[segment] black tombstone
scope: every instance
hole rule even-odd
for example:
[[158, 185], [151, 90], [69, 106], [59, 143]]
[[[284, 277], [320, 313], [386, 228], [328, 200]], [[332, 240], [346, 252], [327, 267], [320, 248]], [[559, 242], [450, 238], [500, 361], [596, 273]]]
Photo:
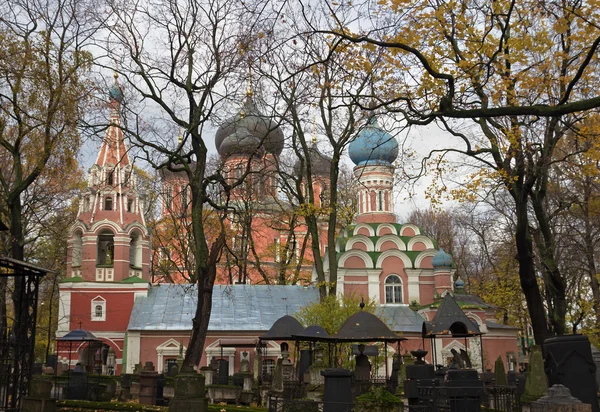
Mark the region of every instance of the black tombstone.
[[51, 367], [56, 371], [57, 369], [58, 355], [54, 354], [49, 354], [47, 357], [46, 362], [46, 366]]
[[217, 383], [220, 385], [226, 385], [228, 384], [229, 372], [229, 363], [227, 360], [223, 359], [219, 359], [218, 362], [218, 378]]
[[89, 386], [86, 372], [79, 363], [71, 372], [69, 381], [67, 387], [67, 399], [72, 400], [89, 400]]
[[349, 370], [338, 368], [334, 369], [328, 369], [320, 372], [324, 379], [323, 412], [349, 412], [353, 409], [352, 386], [352, 380], [353, 372]]
[[447, 369], [440, 365], [437, 365], [437, 369], [435, 371], [435, 385], [438, 386], [444, 386], [445, 378], [447, 370]]
[[435, 386], [435, 373], [434, 366], [430, 364], [425, 364], [424, 357], [428, 352], [424, 350], [415, 350], [410, 353], [417, 358], [413, 365], [406, 365], [406, 379], [404, 382], [404, 391], [411, 411], [420, 410], [425, 407], [431, 406], [433, 401]]
[[164, 396], [165, 379], [165, 375], [163, 374], [159, 374], [157, 379], [156, 394], [156, 401], [155, 405], [160, 406], [165, 406], [166, 404]]
[[477, 371], [473, 369], [447, 369], [445, 384], [447, 389], [448, 402], [450, 407], [450, 412], [477, 412], [481, 411], [481, 400], [484, 394], [483, 387], [483, 382], [479, 378]]
[[487, 369], [485, 372], [481, 373], [481, 378], [485, 386], [493, 386], [494, 384], [494, 377], [495, 379], [494, 373], [490, 370], [492, 369]]
[[312, 363], [312, 351], [310, 350], [301, 350], [300, 353], [300, 358], [298, 368], [298, 380], [301, 382], [305, 381], [304, 380], [304, 373], [308, 370]]
[[584, 403], [591, 404], [593, 412], [600, 412], [597, 396], [596, 377], [596, 365], [593, 359], [589, 339], [584, 335], [568, 335], [550, 338], [545, 340], [544, 345], [544, 354], [546, 373], [548, 377], [548, 383], [550, 387], [556, 384], [561, 384], [570, 389], [572, 396], [576, 397]]

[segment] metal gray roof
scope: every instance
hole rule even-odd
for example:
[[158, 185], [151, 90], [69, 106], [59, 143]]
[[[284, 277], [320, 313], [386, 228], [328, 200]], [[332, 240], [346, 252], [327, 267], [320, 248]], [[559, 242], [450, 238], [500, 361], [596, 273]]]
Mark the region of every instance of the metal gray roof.
[[268, 332], [261, 337], [261, 339], [286, 340], [291, 340], [293, 336], [302, 333], [304, 330], [304, 328], [297, 319], [289, 315], [285, 315], [278, 319], [269, 330]]
[[[213, 290], [213, 300], [209, 331], [268, 331], [279, 318], [288, 314], [293, 315], [301, 308], [319, 300], [318, 289], [313, 287], [274, 285], [216, 285]], [[197, 301], [197, 290], [195, 285], [161, 284], [150, 288], [147, 297], [136, 298], [127, 330], [191, 330], [192, 321]]]
[[376, 309], [376, 313], [380, 319], [384, 321], [393, 332], [404, 332], [406, 333], [411, 332], [421, 333], [422, 325], [425, 320], [419, 313], [414, 311], [409, 306], [381, 306]]
[[492, 320], [485, 320], [486, 326], [491, 329], [508, 329], [517, 330], [520, 328], [514, 326], [501, 324]]
[[331, 338], [340, 341], [351, 341], [355, 342], [362, 341], [381, 341], [396, 341], [405, 339], [390, 330], [388, 326], [380, 319], [375, 315], [371, 313], [363, 311], [359, 311], [354, 314], [343, 324], [338, 333]]
[[422, 334], [423, 337], [447, 336], [474, 336], [482, 334], [477, 324], [470, 320], [459, 306], [456, 300], [450, 293], [447, 293], [438, 308], [431, 322], [427, 322], [423, 325]]

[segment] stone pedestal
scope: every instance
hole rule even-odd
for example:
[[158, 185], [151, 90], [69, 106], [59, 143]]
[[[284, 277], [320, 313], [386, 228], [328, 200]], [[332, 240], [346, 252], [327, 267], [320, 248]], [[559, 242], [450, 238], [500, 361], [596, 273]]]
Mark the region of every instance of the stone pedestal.
[[213, 384], [213, 380], [214, 372], [212, 368], [208, 366], [204, 366], [206, 367], [201, 367], [200, 370], [201, 374], [204, 375], [205, 379], [205, 385], [209, 385]]
[[283, 382], [287, 382], [295, 380], [294, 379], [294, 366], [291, 364], [282, 364], [281, 366], [282, 374], [282, 378]]
[[253, 375], [252, 373], [248, 372], [249, 373], [245, 373], [243, 377], [243, 390], [246, 391], [252, 391], [254, 382]]
[[180, 374], [176, 377], [175, 396], [169, 401], [169, 410], [180, 412], [204, 412], [208, 411], [208, 400], [205, 396], [205, 379], [204, 375], [192, 373], [193, 374]]
[[52, 386], [53, 385], [50, 377], [38, 376], [33, 376], [29, 386], [29, 395], [24, 398], [21, 407], [22, 412], [56, 412], [56, 403], [55, 399], [52, 399], [50, 395]]
[[352, 380], [353, 372], [345, 369], [328, 369], [321, 372], [324, 378], [323, 412], [350, 412], [352, 409]]
[[321, 372], [325, 370], [325, 367], [321, 365], [317, 365], [313, 364], [309, 368], [307, 372], [308, 379], [306, 380], [308, 384], [315, 385], [322, 385], [324, 382], [324, 378]]
[[147, 405], [156, 405], [157, 395], [158, 377], [158, 373], [153, 370], [154, 368], [150, 361], [144, 366], [144, 370], [140, 374], [140, 382], [139, 403]]
[[578, 399], [572, 396], [570, 390], [566, 387], [557, 383], [548, 390], [548, 395], [541, 398], [531, 404], [531, 412], [591, 412], [593, 407], [589, 404], [584, 404]]
[[131, 387], [133, 382], [131, 374], [122, 374], [121, 377], [121, 391], [119, 395], [118, 399], [120, 402], [124, 402], [128, 401], [132, 399], [131, 391]]
[[412, 351], [414, 352], [418, 352], [419, 358], [414, 364], [406, 365], [406, 379], [404, 382], [404, 393], [410, 406], [418, 407], [428, 405], [430, 399], [422, 398], [419, 390], [419, 386], [426, 387], [431, 387], [435, 386], [435, 374], [434, 365], [426, 364], [421, 359], [428, 352], [424, 351]]

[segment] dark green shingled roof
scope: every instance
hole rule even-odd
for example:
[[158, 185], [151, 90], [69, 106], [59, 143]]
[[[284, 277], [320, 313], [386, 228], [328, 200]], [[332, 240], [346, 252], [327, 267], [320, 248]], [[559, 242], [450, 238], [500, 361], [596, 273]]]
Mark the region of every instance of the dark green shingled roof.
[[149, 283], [148, 281], [135, 276], [133, 276], [122, 280], [120, 283]]
[[60, 281], [60, 283], [69, 283], [74, 282], [72, 283], [84, 282], [83, 278], [79, 276], [73, 276], [75, 277], [66, 278]]

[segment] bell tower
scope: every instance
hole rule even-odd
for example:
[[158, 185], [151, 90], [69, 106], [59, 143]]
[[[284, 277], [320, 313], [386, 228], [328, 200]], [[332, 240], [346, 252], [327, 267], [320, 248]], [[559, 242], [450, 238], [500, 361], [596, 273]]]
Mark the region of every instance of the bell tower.
[[[66, 279], [60, 284], [59, 322], [56, 336], [61, 337], [76, 329], [83, 329], [93, 334], [103, 342], [97, 349], [101, 365], [92, 365], [97, 370], [108, 371], [107, 365], [102, 364], [107, 357], [102, 355], [110, 349], [115, 353], [115, 363], [110, 370], [120, 372], [124, 338], [135, 297], [147, 295], [150, 277], [150, 239], [143, 212], [145, 203], [138, 187], [137, 175], [131, 163], [120, 122], [120, 117], [123, 94], [115, 73], [114, 83], [108, 90], [110, 117], [109, 123], [95, 162], [89, 170], [87, 186], [81, 195], [77, 219], [68, 235], [67, 268]], [[75, 363], [80, 362], [91, 368], [90, 361], [96, 355], [85, 353], [58, 353], [62, 359], [69, 358]]]

